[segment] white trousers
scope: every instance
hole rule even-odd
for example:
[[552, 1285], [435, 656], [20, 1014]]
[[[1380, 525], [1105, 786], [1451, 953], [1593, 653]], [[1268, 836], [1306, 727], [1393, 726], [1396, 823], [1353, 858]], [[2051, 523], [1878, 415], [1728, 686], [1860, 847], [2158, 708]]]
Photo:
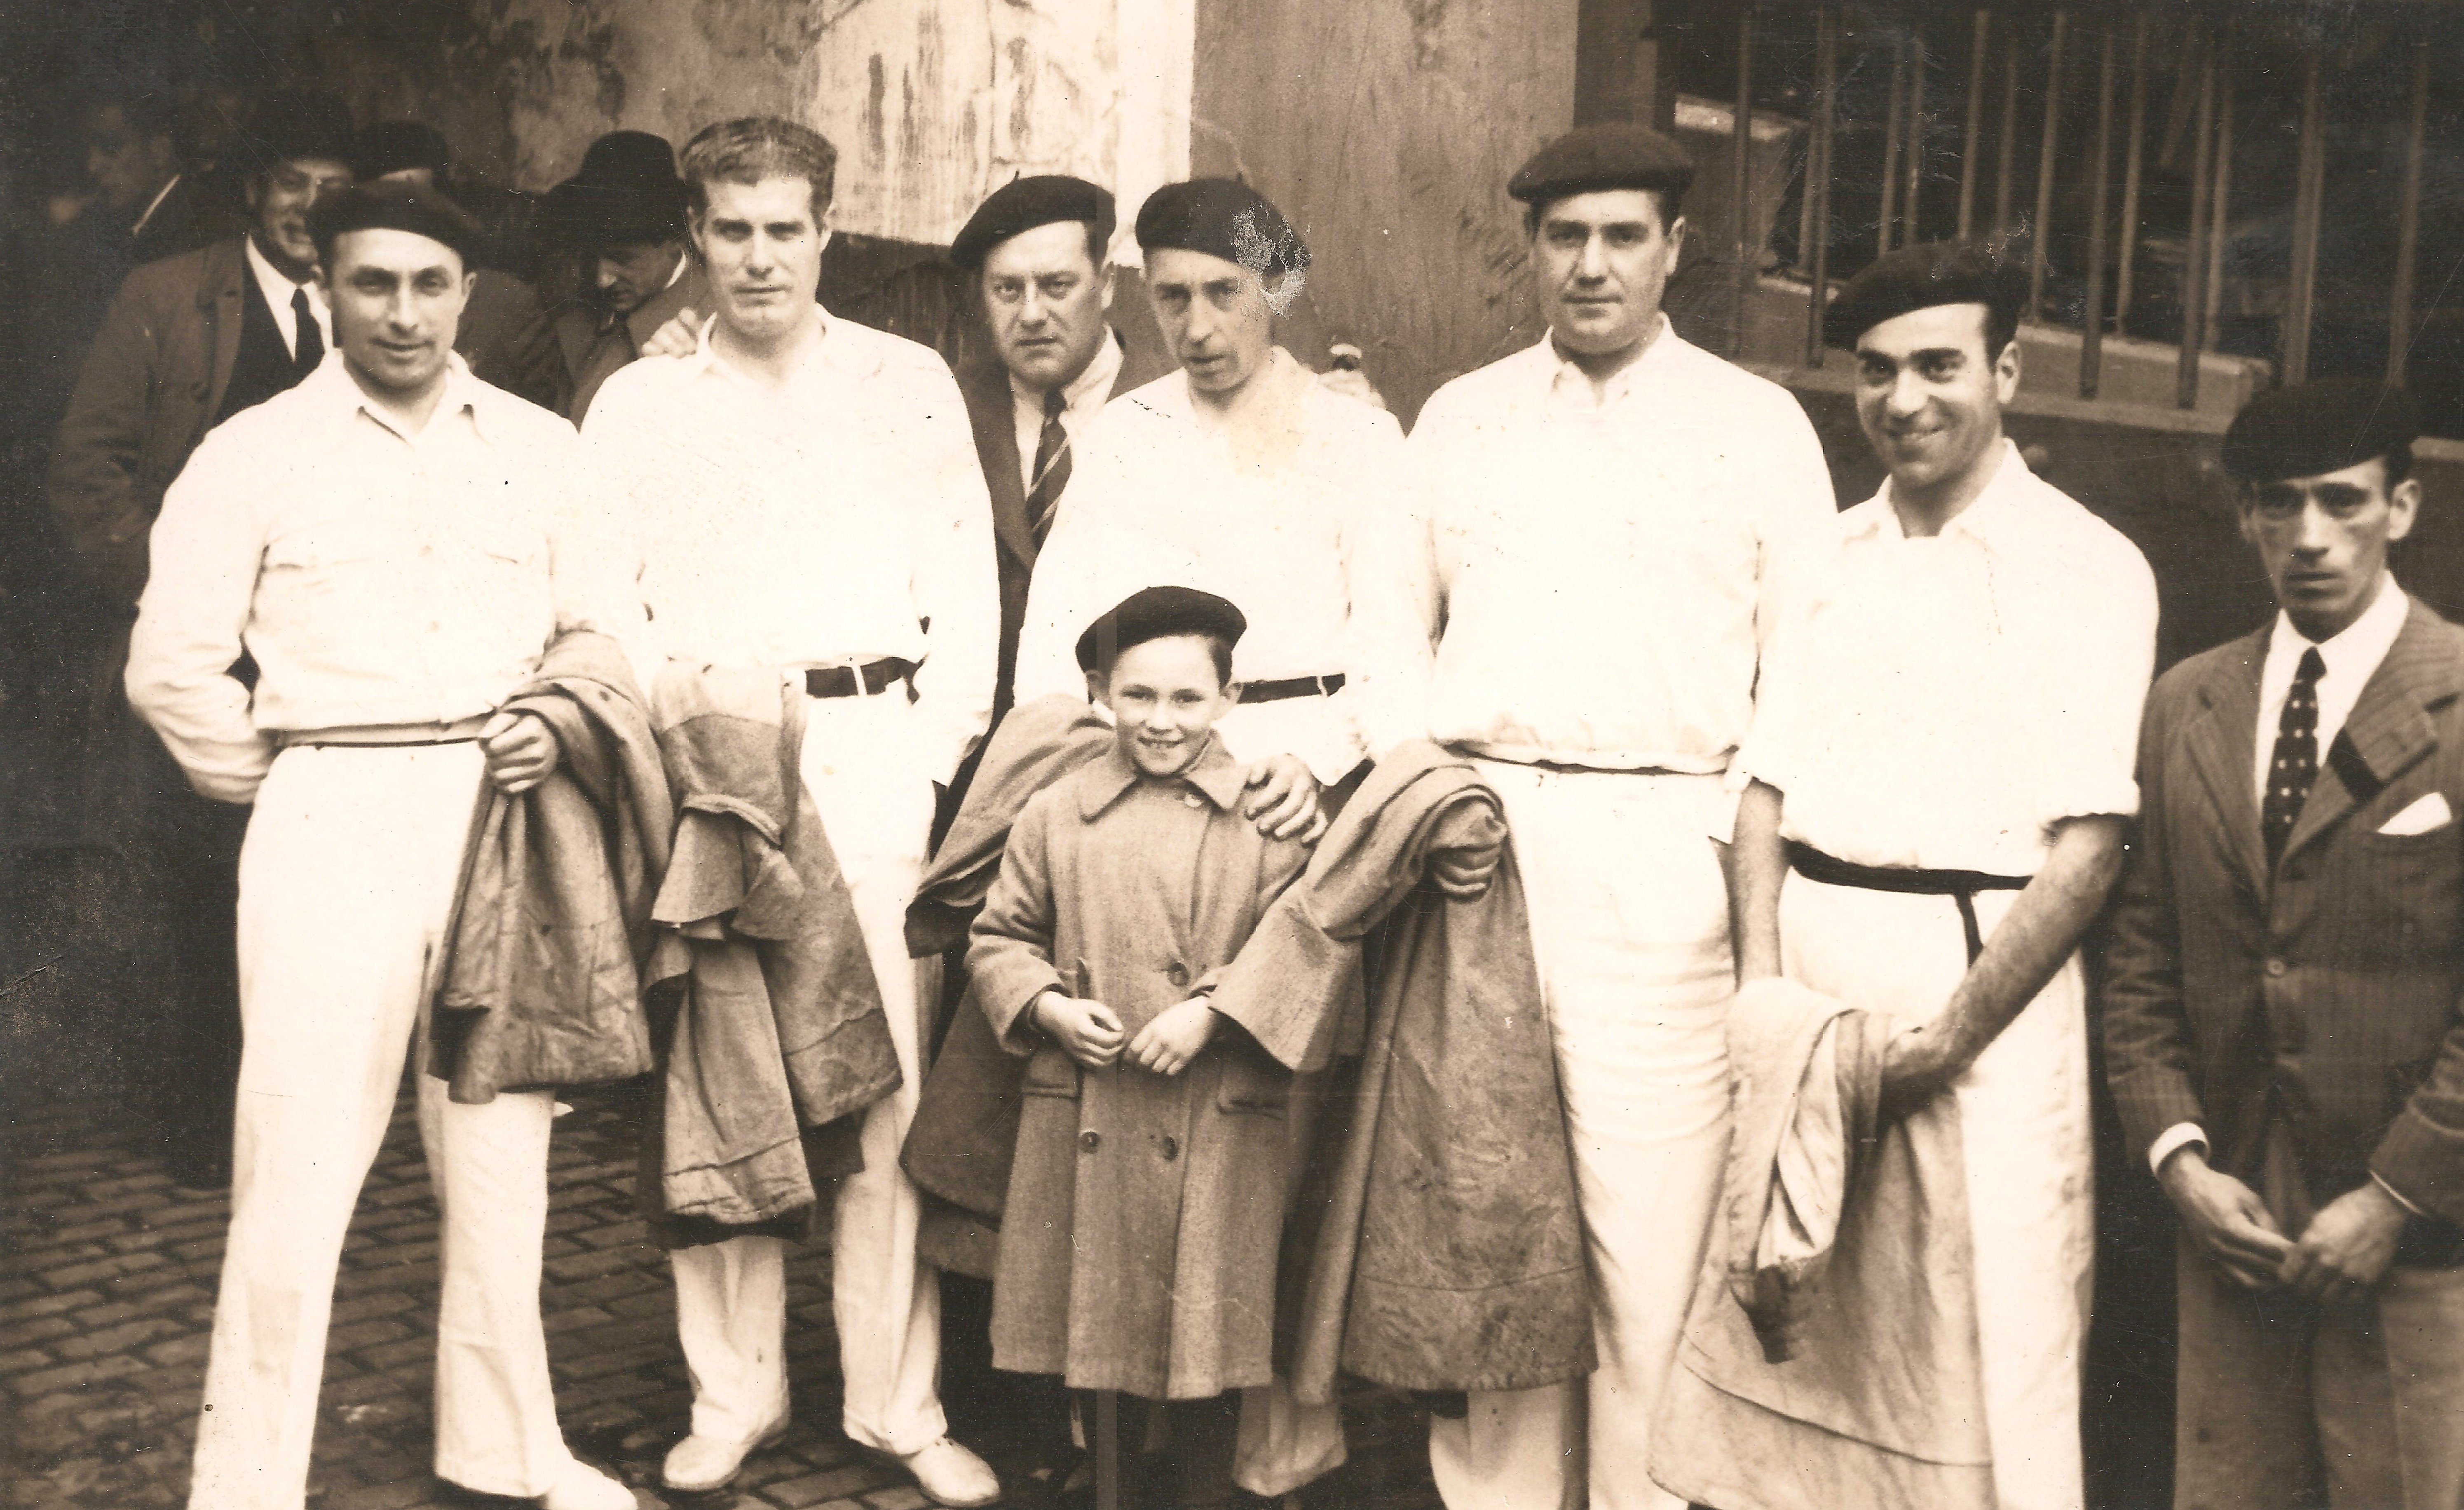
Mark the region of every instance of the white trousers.
[[[1952, 1085], [1966, 1167], [1987, 1429], [2000, 1510], [2078, 1510], [2084, 1503], [2079, 1420], [2082, 1358], [2093, 1269], [2093, 1173], [2083, 976], [2075, 956]], [[1925, 1020], [1945, 1007], [1969, 966], [1954, 899], [1830, 886], [1792, 874], [1782, 893], [1779, 915], [1784, 967], [1791, 977], [1859, 1009]], [[1989, 939], [2019, 894], [1984, 892], [1974, 899], [1980, 927]], [[1915, 1116], [1945, 1116], [1950, 1108], [1938, 1100]]]
[[1529, 903], [1532, 939], [1555, 1044], [1590, 1263], [1598, 1367], [1588, 1381], [1510, 1393], [1472, 1393], [1464, 1420], [1432, 1422], [1430, 1460], [1442, 1499], [1454, 1510], [1557, 1510], [1589, 1502], [1593, 1510], [1683, 1510], [1683, 1502], [1648, 1480], [1649, 1425], [1676, 1346], [1714, 1209], [1728, 1133], [1725, 1006], [1734, 991], [1726, 886], [1712, 836], [1727, 829], [1720, 778], [1635, 773], [1562, 772], [1484, 760], [1475, 765], [1502, 798]]
[[[347, 1225], [394, 1108], [429, 959], [442, 942], [482, 771], [476, 745], [409, 748], [292, 748], [278, 757], [258, 796], [242, 853], [237, 925], [244, 1047], [237, 1101], [232, 1214], [217, 1300], [192, 1478], [190, 1510], [296, 1510], [303, 1503], [335, 1279]], [[545, 1494], [570, 1463], [556, 1419], [539, 1305], [552, 1095], [505, 1095], [483, 1106], [451, 1103], [441, 1081], [419, 1077], [419, 1122], [444, 1226], [435, 1406], [436, 1473], [473, 1490], [520, 1498]]]
[[[905, 949], [904, 918], [923, 863], [935, 799], [902, 686], [879, 696], [807, 699], [802, 771], [846, 880], [879, 984], [903, 1077], [901, 1088], [867, 1112], [859, 1138], [866, 1168], [844, 1182], [837, 1193], [833, 1233], [832, 1299], [844, 1384], [843, 1432], [858, 1444], [903, 1455], [929, 1445], [947, 1432], [937, 1388], [939, 1298], [935, 1274], [916, 1258], [919, 1196], [897, 1162], [920, 1087], [915, 966]], [[672, 1254], [680, 1339], [694, 1390], [692, 1431], [723, 1442], [746, 1442], [787, 1416], [784, 1244], [777, 1238], [744, 1237]]]

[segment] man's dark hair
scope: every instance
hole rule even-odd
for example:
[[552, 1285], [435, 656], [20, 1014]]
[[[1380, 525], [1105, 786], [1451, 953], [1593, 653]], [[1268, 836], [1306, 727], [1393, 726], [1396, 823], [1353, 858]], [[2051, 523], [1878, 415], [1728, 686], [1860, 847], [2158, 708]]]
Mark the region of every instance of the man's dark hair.
[[832, 203], [837, 151], [827, 139], [812, 128], [779, 117], [741, 117], [706, 127], [690, 140], [679, 158], [679, 171], [688, 188], [691, 215], [697, 220], [708, 211], [707, 186], [714, 181], [751, 185], [771, 177], [803, 177], [811, 185], [811, 211], [817, 225]]
[[[1662, 234], [1668, 233], [1682, 214], [1682, 202], [1684, 191], [1683, 188], [1653, 188], [1637, 190], [1650, 195], [1657, 211]], [[1531, 203], [1525, 208], [1525, 228], [1527, 238], [1536, 238], [1545, 214], [1555, 204], [1575, 194], [1569, 193]]]

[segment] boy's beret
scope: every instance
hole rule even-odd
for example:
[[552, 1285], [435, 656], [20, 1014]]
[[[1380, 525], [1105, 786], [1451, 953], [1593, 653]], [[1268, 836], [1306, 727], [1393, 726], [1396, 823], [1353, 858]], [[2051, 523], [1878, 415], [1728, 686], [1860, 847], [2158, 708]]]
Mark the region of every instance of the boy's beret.
[[1109, 242], [1117, 223], [1113, 196], [1098, 185], [1068, 175], [1039, 175], [1016, 179], [993, 192], [978, 208], [951, 243], [950, 260], [970, 273], [979, 272], [991, 252], [1005, 240], [1048, 224], [1081, 221], [1094, 227], [1099, 240]]
[[1075, 643], [1076, 658], [1082, 670], [1091, 673], [1110, 665], [1122, 652], [1150, 640], [1178, 635], [1204, 635], [1235, 645], [1247, 628], [1245, 618], [1236, 606], [1220, 596], [1181, 586], [1156, 586], [1140, 589], [1090, 624]]
[[2227, 472], [2243, 482], [2258, 483], [2319, 476], [2360, 464], [2409, 445], [2419, 434], [2415, 404], [2407, 391], [2365, 378], [2326, 378], [2260, 393], [2232, 422], [2222, 443], [2221, 459]]
[[1682, 191], [1691, 185], [1695, 169], [1691, 159], [1678, 143], [1654, 129], [1634, 122], [1611, 122], [1582, 126], [1546, 144], [1508, 179], [1507, 193], [1514, 199], [1535, 206], [1577, 193], [1624, 189]]
[[1141, 208], [1133, 229], [1142, 251], [1175, 248], [1199, 252], [1247, 267], [1266, 278], [1305, 270], [1311, 260], [1309, 249], [1279, 209], [1244, 183], [1225, 178], [1202, 178], [1165, 186], [1150, 195]]

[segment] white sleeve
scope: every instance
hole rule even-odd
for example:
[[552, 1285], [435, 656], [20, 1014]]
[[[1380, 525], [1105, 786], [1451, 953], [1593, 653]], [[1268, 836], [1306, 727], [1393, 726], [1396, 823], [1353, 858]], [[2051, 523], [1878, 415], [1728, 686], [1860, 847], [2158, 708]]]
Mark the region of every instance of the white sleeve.
[[277, 746], [253, 724], [250, 691], [229, 673], [241, 655], [265, 541], [254, 500], [271, 486], [260, 461], [248, 455], [225, 433], [209, 435], [165, 495], [150, 537], [150, 574], [140, 602], [123, 682], [132, 706], [148, 721], [200, 794], [223, 802], [249, 804], [272, 762]]
[[988, 726], [993, 709], [1001, 631], [999, 587], [990, 502], [961, 394], [946, 370], [922, 374], [917, 389], [914, 453], [925, 490], [913, 516], [919, 522], [912, 587], [927, 627], [925, 661], [915, 677], [916, 714], [924, 723], [934, 781], [947, 784]]

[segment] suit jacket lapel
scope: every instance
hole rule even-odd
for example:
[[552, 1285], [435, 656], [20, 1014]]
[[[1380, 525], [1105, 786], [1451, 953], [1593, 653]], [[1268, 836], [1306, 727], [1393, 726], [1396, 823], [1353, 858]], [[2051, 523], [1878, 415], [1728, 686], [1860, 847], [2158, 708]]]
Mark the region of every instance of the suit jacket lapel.
[[211, 265], [213, 276], [209, 279], [199, 303], [205, 307], [212, 339], [210, 388], [205, 401], [200, 435], [220, 411], [235, 368], [250, 275], [242, 238], [221, 243]]
[[2464, 691], [2464, 661], [2457, 660], [2449, 626], [2416, 601], [2388, 654], [2365, 684], [2285, 844], [2288, 857], [2329, 830], [2434, 747], [2437, 729], [2429, 710]]
[[961, 379], [991, 505], [994, 525], [1000, 544], [1019, 563], [1031, 568], [1038, 553], [1027, 513], [1016, 436], [1014, 401], [1006, 369], [994, 360], [971, 368]]
[[2237, 643], [2241, 654], [2224, 658], [2200, 690], [2206, 710], [2186, 735], [2189, 753], [2207, 789], [2239, 880], [2255, 896], [2264, 897], [2268, 880], [2257, 800], [2253, 789], [2259, 677], [2266, 651], [2267, 632], [2263, 630]]

